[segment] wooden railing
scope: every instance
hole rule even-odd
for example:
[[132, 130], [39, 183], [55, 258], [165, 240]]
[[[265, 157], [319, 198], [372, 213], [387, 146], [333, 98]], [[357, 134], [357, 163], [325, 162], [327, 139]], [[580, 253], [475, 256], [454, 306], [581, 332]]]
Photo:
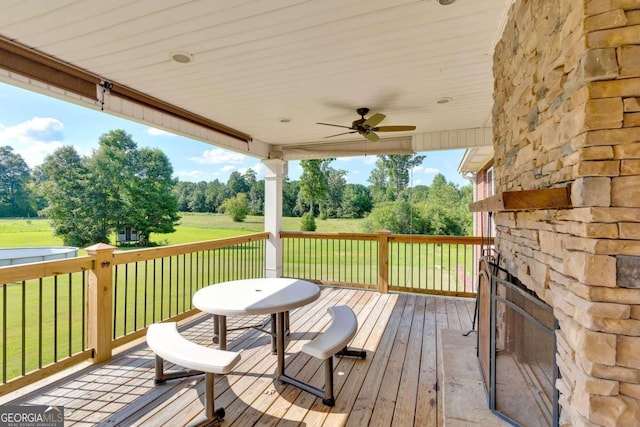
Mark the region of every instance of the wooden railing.
[[384, 231], [375, 234], [341, 233], [281, 232], [283, 243], [283, 276], [308, 279], [318, 283], [375, 289], [381, 292], [400, 291], [436, 294], [454, 296], [475, 296], [475, 283], [477, 260], [482, 244], [489, 244], [488, 240], [477, 237], [409, 235], [395, 235]]
[[[202, 287], [223, 281], [264, 276], [267, 232], [226, 239], [137, 250], [117, 250], [113, 246], [101, 244], [87, 248], [88, 256], [0, 268], [0, 396], [82, 361], [102, 362], [111, 358], [113, 349], [144, 335], [147, 326], [153, 322], [185, 318], [196, 313], [191, 304], [193, 294]], [[369, 234], [321, 233], [299, 233], [283, 232], [283, 276], [306, 279], [325, 284], [355, 286], [383, 291], [402, 291], [467, 296], [474, 295], [475, 259], [483, 240], [471, 237], [393, 235], [388, 232]]]
[[83, 361], [101, 362], [110, 359], [113, 349], [143, 335], [148, 324], [164, 320], [177, 320], [197, 313], [192, 308], [191, 299], [194, 292], [206, 285], [234, 279], [262, 277], [265, 263], [265, 242], [269, 233], [259, 233], [239, 237], [164, 247], [125, 251], [116, 251], [114, 246], [100, 244], [86, 249], [89, 256], [5, 267], [0, 268], [0, 395], [6, 394], [47, 376]]

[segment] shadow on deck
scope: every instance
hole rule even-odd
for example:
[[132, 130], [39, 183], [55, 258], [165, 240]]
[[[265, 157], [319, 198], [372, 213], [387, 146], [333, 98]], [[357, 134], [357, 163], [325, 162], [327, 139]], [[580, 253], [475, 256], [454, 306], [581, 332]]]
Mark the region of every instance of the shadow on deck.
[[[474, 300], [404, 294], [381, 294], [370, 291], [323, 287], [321, 296], [316, 302], [291, 312], [291, 335], [287, 341], [286, 361], [287, 372], [321, 387], [324, 379], [321, 361], [299, 352], [300, 346], [328, 326], [330, 319], [326, 307], [343, 304], [351, 306], [359, 319], [359, 330], [350, 346], [367, 350], [367, 360], [335, 358], [335, 385], [336, 405], [332, 408], [324, 406], [319, 399], [292, 386], [275, 382], [276, 356], [270, 354], [270, 337], [250, 328], [229, 333], [229, 349], [242, 352], [242, 359], [231, 374], [215, 376], [216, 406], [224, 406], [226, 411], [224, 426], [272, 425], [283, 426], [433, 426], [442, 424], [437, 377], [437, 329], [456, 329], [466, 331], [471, 328]], [[154, 385], [154, 357], [144, 342], [139, 341], [104, 364], [87, 366], [31, 390], [21, 389], [22, 397], [10, 396], [12, 404], [61, 405], [65, 407], [65, 425], [179, 426], [186, 424], [203, 413], [204, 381], [201, 376]], [[211, 344], [212, 324], [209, 316], [197, 316], [179, 328], [186, 337], [202, 344]], [[229, 317], [229, 328], [254, 324], [266, 318]]]

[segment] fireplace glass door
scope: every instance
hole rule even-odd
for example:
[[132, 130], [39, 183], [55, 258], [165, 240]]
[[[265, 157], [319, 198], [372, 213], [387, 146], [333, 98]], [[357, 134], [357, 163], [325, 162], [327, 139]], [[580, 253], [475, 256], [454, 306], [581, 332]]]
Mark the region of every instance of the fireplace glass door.
[[491, 288], [491, 372], [489, 397], [492, 409], [500, 416], [517, 425], [526, 426], [558, 426], [558, 396], [555, 384], [557, 377], [555, 331], [557, 325], [551, 308], [533, 294], [517, 284], [517, 279], [505, 280], [492, 275]]

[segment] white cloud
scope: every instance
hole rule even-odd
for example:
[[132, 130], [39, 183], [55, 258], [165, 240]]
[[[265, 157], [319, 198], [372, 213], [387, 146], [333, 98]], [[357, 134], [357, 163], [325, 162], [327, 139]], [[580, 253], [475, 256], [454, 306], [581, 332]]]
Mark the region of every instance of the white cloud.
[[11, 145], [14, 149], [14, 153], [19, 154], [31, 168], [42, 163], [47, 155], [51, 154], [56, 150], [62, 147], [63, 133], [64, 127], [63, 123], [54, 118], [48, 118], [34, 117], [33, 119], [11, 126], [5, 127], [0, 124], [0, 145]]
[[255, 172], [258, 177], [262, 176], [263, 172], [264, 166], [260, 161], [253, 166], [251, 167], [237, 169], [243, 176], [250, 169], [251, 169]]
[[194, 182], [203, 181], [211, 181], [220, 176], [220, 173], [217, 171], [209, 171], [193, 170], [188, 171], [175, 171], [174, 176], [178, 178], [182, 181], [190, 181]]
[[205, 150], [200, 157], [189, 157], [189, 161], [190, 160], [194, 161], [199, 164], [212, 164], [233, 163], [238, 164], [243, 162], [247, 157], [237, 153], [218, 148], [217, 149]]
[[436, 168], [426, 167], [421, 166], [417, 166], [412, 169], [412, 173], [432, 174], [435, 174], [440, 173], [440, 170]]
[[374, 156], [370, 155], [368, 156], [364, 156], [363, 161], [364, 163], [368, 165], [374, 165], [377, 159], [377, 156]]
[[147, 134], [154, 136], [173, 136], [175, 135], [171, 133], [163, 130], [151, 127], [150, 126], [147, 130]]

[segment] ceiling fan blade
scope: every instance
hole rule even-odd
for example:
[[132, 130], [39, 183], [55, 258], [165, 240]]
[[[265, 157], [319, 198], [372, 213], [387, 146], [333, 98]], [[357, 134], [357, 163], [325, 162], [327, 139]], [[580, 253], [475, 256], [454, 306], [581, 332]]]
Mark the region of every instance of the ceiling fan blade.
[[332, 135], [324, 137], [325, 139], [328, 138], [329, 138], [342, 135], [351, 134], [358, 132], [356, 131], [349, 131], [351, 132], [346, 132]]
[[370, 131], [371, 132], [363, 133], [362, 134], [367, 140], [372, 141], [378, 141], [379, 139], [378, 135]]
[[339, 125], [327, 123], [316, 122], [316, 124], [323, 125], [331, 126], [336, 127], [351, 129], [353, 127], [347, 126]]
[[380, 113], [376, 113], [367, 119], [362, 123], [363, 126], [367, 126], [374, 127], [382, 121], [386, 117], [385, 115]]
[[412, 131], [416, 129], [416, 126], [382, 126], [380, 127], [374, 127], [373, 130], [377, 132], [387, 132], [406, 131]]

